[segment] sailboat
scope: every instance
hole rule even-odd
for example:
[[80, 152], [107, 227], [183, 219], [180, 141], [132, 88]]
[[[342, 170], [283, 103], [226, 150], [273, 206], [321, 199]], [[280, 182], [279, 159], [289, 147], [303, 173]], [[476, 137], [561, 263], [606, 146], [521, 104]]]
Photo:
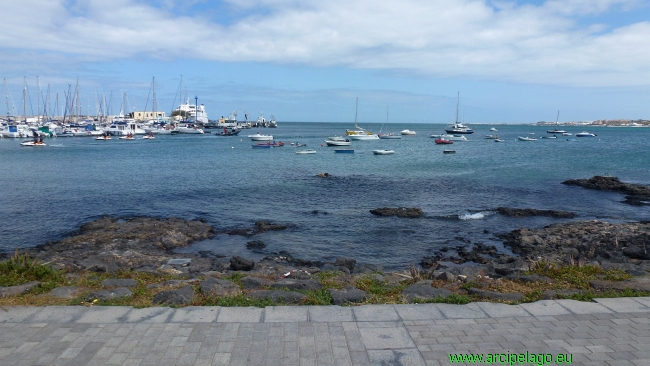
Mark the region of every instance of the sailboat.
[[[390, 133], [385, 134], [380, 132], [378, 135], [379, 139], [401, 139], [401, 135], [397, 135]], [[388, 123], [388, 112], [389, 108], [387, 105], [386, 123]], [[383, 131], [383, 127], [382, 125], [382, 129]]]
[[[547, 130], [546, 132], [550, 134], [564, 134], [567, 132], [564, 130], [560, 130], [556, 128], [553, 130]], [[558, 113], [557, 113], [555, 125], [557, 126], [558, 125], [559, 117], [559, 113], [560, 111], [558, 109]]]
[[379, 139], [379, 137], [371, 132], [364, 129], [358, 126], [357, 122], [358, 110], [358, 97], [356, 98], [355, 119], [355, 130], [346, 130], [346, 134], [350, 140], [370, 140]]
[[470, 134], [474, 133], [474, 130], [463, 124], [458, 121], [459, 109], [459, 91], [458, 94], [457, 99], [456, 118], [455, 122], [453, 125], [449, 125], [447, 129], [444, 130], [449, 134]]

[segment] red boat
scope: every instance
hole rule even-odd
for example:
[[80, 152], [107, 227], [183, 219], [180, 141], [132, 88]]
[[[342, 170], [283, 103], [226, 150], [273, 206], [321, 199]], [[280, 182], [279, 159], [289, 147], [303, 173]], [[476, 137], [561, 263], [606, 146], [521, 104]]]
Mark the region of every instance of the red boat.
[[441, 138], [437, 139], [435, 141], [436, 144], [453, 144], [453, 142], [452, 140], [448, 140]]

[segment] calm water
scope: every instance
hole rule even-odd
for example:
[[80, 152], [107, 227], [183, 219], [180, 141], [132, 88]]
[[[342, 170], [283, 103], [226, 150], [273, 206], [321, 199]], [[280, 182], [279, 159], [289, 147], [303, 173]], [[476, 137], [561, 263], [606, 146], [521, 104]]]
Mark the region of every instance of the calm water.
[[[262, 129], [261, 133], [272, 133], [277, 141], [299, 141], [318, 151], [313, 155], [297, 155], [294, 148], [253, 149], [247, 136], [257, 130], [245, 130], [238, 137], [194, 136], [160, 136], [151, 141], [96, 141], [90, 138], [52, 138], [45, 149], [20, 147], [18, 139], [0, 139], [0, 250], [29, 247], [62, 238], [85, 222], [104, 216], [175, 216], [190, 219], [203, 218], [219, 229], [251, 226], [258, 219], [290, 224], [289, 231], [265, 233], [256, 238], [265, 241], [268, 253], [286, 250], [299, 258], [322, 260], [345, 256], [391, 268], [403, 268], [445, 244], [461, 244], [455, 237], [461, 236], [501, 247], [491, 234], [521, 227], [540, 227], [560, 220], [545, 218], [510, 219], [491, 212], [499, 206], [576, 211], [580, 219], [604, 219], [612, 221], [647, 220], [650, 208], [620, 204], [623, 195], [590, 191], [560, 184], [563, 180], [609, 174], [629, 182], [650, 184], [649, 151], [650, 128], [588, 128], [597, 138], [579, 138], [571, 143], [564, 138], [531, 142], [515, 142], [517, 136], [535, 132], [537, 136], [545, 135], [546, 126], [497, 126], [505, 144], [482, 139], [491, 125], [472, 125], [477, 132], [467, 137], [471, 140], [450, 145], [458, 153], [445, 155], [441, 151], [450, 146], [437, 146], [427, 135], [441, 132], [444, 125], [390, 124], [389, 133], [408, 128], [419, 133], [415, 136], [405, 136], [399, 140], [353, 141], [354, 154], [335, 154], [332, 147], [320, 146], [328, 135], [342, 135], [351, 124], [323, 123], [281, 123], [278, 129]], [[246, 238], [223, 235], [194, 245], [187, 250], [209, 250], [217, 254], [261, 257], [245, 249]], [[386, 206], [419, 206], [427, 213], [424, 219], [378, 218], [369, 213], [369, 209]], [[395, 155], [374, 156], [372, 149], [394, 149]], [[315, 178], [318, 172], [329, 172], [335, 179]], [[571, 133], [581, 132], [583, 127], [565, 127]], [[378, 132], [381, 124], [363, 126]]]

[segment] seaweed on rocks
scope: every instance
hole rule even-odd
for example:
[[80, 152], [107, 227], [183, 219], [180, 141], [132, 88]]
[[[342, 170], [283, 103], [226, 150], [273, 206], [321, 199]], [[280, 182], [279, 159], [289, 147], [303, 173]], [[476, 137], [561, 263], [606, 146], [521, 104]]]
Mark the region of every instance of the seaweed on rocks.
[[394, 216], [410, 218], [415, 218], [423, 216], [424, 212], [420, 208], [416, 207], [409, 208], [405, 207], [392, 208], [386, 207], [375, 209], [370, 210], [370, 214], [371, 213], [378, 216]]

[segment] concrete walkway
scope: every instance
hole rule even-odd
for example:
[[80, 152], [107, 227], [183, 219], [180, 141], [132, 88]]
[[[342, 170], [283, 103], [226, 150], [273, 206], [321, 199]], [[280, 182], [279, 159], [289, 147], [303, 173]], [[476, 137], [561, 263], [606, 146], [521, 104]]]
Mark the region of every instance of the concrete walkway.
[[572, 355], [573, 365], [650, 365], [650, 298], [619, 298], [615, 299], [598, 299], [591, 303], [570, 300], [542, 301], [514, 306], [490, 303], [474, 303], [466, 305], [433, 304], [409, 305], [378, 305], [351, 307], [323, 306], [248, 308], [205, 307], [135, 309], [128, 307], [17, 307], [0, 309], [0, 365], [302, 365], [450, 365], [449, 354], [542, 353]]

